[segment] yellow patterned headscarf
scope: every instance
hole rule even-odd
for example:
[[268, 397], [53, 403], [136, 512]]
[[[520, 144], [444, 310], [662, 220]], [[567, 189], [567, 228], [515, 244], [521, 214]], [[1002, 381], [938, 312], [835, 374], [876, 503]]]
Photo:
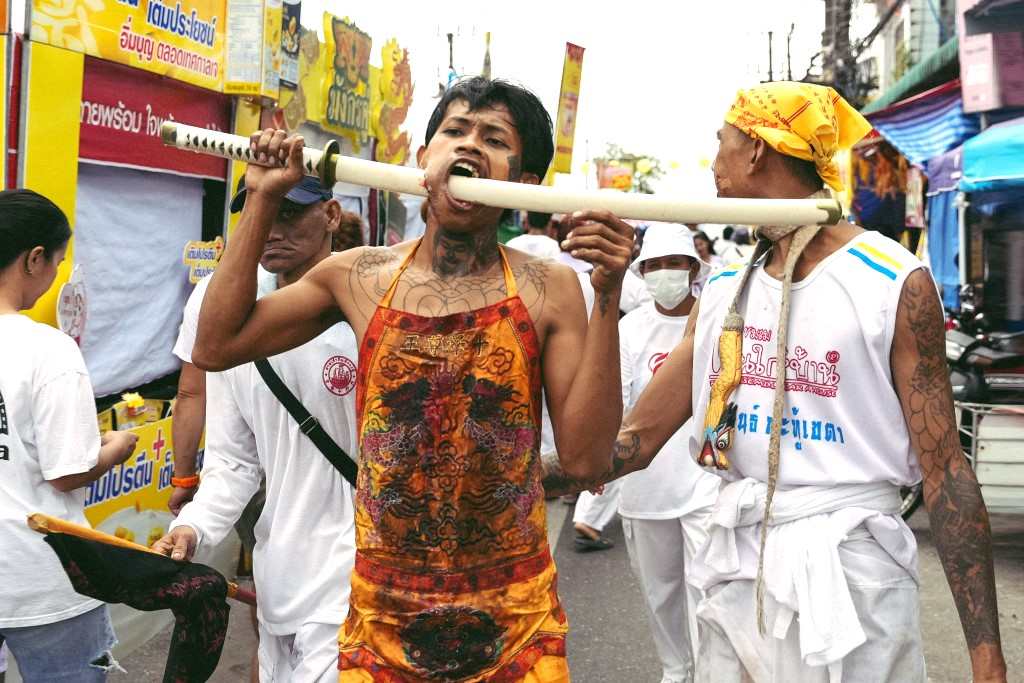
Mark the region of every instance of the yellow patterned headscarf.
[[842, 192], [843, 186], [834, 156], [839, 149], [849, 148], [872, 130], [872, 125], [831, 87], [804, 83], [783, 81], [763, 84], [740, 92], [725, 118], [726, 122], [748, 134], [760, 137], [779, 153], [813, 162], [822, 180], [837, 192]]

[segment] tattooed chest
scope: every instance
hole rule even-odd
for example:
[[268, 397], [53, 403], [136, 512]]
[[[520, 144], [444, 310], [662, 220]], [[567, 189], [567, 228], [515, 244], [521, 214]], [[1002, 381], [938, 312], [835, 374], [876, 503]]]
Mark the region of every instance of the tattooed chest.
[[[509, 294], [503, 272], [498, 266], [487, 274], [446, 277], [427, 270], [410, 268], [398, 275], [400, 261], [392, 255], [376, 252], [360, 260], [354, 271], [353, 291], [367, 304], [367, 321], [378, 304], [384, 300], [393, 284], [390, 307], [425, 317], [438, 317], [476, 310], [494, 305], [508, 298]], [[539, 334], [543, 337], [546, 273], [545, 266], [528, 263], [513, 268], [512, 274], [516, 284], [517, 293], [527, 309]]]
[[507, 298], [508, 292], [502, 279], [498, 278], [464, 278], [444, 279], [437, 277], [424, 277], [406, 274], [396, 285], [392, 303], [393, 307], [420, 315], [429, 316], [440, 316], [471, 311], [495, 304]]

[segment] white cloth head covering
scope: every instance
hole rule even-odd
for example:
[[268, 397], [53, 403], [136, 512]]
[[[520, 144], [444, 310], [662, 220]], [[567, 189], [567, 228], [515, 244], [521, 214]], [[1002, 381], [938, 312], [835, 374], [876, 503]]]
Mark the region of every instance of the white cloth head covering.
[[639, 267], [643, 261], [650, 259], [673, 255], [682, 255], [692, 258], [702, 264], [698, 280], [706, 276], [711, 270], [711, 265], [700, 259], [694, 245], [693, 234], [688, 228], [680, 224], [656, 222], [649, 225], [644, 233], [644, 237], [639, 256], [633, 261], [630, 267], [635, 274], [641, 275]]

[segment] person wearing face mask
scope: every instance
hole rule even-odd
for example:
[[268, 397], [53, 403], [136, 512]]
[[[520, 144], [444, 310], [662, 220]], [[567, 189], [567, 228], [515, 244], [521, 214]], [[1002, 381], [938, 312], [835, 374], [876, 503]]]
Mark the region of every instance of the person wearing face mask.
[[[841, 220], [831, 226], [760, 225], [759, 242], [749, 264], [725, 267], [709, 279], [681, 340], [626, 416], [600, 483], [645, 467], [692, 414], [690, 454], [725, 479], [712, 515], [708, 542], [701, 548], [688, 580], [707, 591], [698, 611], [701, 643], [695, 678], [699, 683], [885, 681], [924, 683], [927, 679], [922, 645], [915, 537], [901, 517], [899, 488], [922, 482], [933, 536], [961, 621], [975, 682], [1004, 683], [1008, 677], [1001, 644], [988, 514], [974, 473], [961, 450], [945, 357], [943, 312], [934, 281], [921, 262], [894, 241]], [[719, 197], [832, 200], [828, 189], [843, 190], [835, 155], [868, 134], [872, 126], [832, 88], [805, 83], [775, 82], [740, 91], [724, 119], [713, 169]], [[550, 462], [545, 464], [551, 487], [560, 475]], [[595, 486], [594, 478], [574, 485]]]
[[[689, 455], [687, 444], [689, 422], [669, 439], [647, 469], [622, 477], [618, 505], [633, 573], [640, 583], [651, 632], [663, 670], [662, 683], [688, 683], [693, 677], [697, 641], [696, 610], [702, 592], [686, 584], [685, 576], [706, 536], [707, 518], [716, 499], [720, 479], [702, 470]], [[691, 233], [684, 225], [654, 224], [649, 227], [640, 253], [631, 266], [641, 277], [653, 300], [626, 315], [620, 322], [620, 359], [623, 405], [628, 411], [682, 338], [691, 309], [696, 303], [691, 284], [710, 269], [698, 256]]]

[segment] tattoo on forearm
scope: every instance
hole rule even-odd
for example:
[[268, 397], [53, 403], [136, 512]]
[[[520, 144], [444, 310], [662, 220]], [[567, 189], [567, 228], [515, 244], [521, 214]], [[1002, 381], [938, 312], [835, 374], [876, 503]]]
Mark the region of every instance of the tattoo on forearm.
[[980, 645], [999, 645], [1000, 640], [989, 519], [976, 478], [960, 447], [945, 357], [941, 307], [929, 277], [914, 274], [906, 282], [901, 303], [920, 358], [901, 394], [909, 428], [915, 438], [926, 484], [926, 499], [933, 535], [960, 617], [968, 646], [972, 649]]
[[619, 439], [614, 445], [612, 454], [607, 469], [595, 478], [586, 480], [576, 479], [566, 475], [556, 453], [542, 454], [542, 484], [547, 495], [562, 495], [592, 489], [616, 479], [630, 472], [646, 467], [649, 461], [641, 462], [638, 458], [641, 451], [641, 440], [638, 434], [620, 434]]
[[602, 291], [598, 293], [597, 299], [597, 303], [602, 316], [606, 316], [610, 305], [610, 301], [611, 297], [607, 292]]

